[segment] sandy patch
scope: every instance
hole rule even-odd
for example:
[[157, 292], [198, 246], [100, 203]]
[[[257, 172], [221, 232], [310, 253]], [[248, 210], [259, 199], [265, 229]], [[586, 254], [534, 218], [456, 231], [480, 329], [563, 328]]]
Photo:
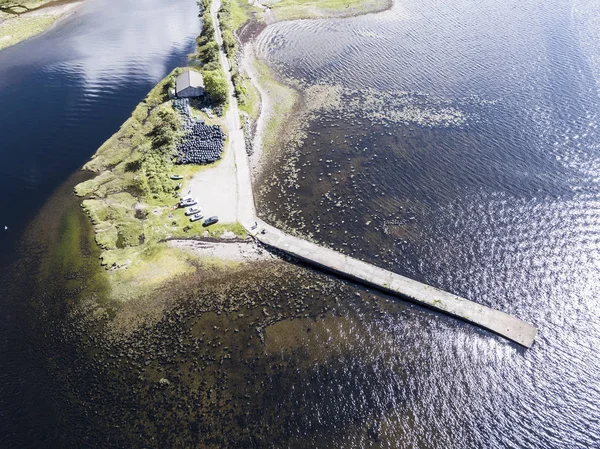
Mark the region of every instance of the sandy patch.
[[210, 241], [188, 240], [171, 240], [167, 243], [173, 247], [191, 250], [199, 256], [209, 258], [216, 258], [233, 261], [244, 262], [250, 262], [266, 260], [271, 260], [276, 257], [268, 251], [253, 242], [226, 242]]

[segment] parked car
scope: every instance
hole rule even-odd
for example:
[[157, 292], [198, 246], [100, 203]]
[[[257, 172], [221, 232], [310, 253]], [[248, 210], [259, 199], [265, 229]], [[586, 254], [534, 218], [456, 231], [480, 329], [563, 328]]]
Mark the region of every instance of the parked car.
[[180, 202], [179, 205], [181, 207], [186, 207], [195, 206], [197, 203], [195, 199], [191, 198], [185, 200]]
[[201, 211], [200, 207], [196, 206], [194, 206], [189, 208], [185, 211], [185, 215], [188, 216], [197, 214], [201, 212]]
[[194, 222], [203, 218], [203, 215], [200, 213], [196, 213], [190, 217], [190, 221], [193, 222]]
[[203, 222], [203, 227], [205, 227], [209, 226], [218, 222], [218, 218], [217, 216], [213, 216], [208, 218]]

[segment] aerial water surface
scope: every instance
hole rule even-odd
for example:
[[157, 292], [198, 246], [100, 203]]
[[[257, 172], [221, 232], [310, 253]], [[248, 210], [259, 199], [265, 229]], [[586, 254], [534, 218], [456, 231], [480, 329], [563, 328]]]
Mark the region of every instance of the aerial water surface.
[[[599, 43], [600, 7], [593, 1], [398, 0], [389, 12], [342, 20], [296, 21], [271, 25], [257, 38], [258, 53], [278, 74], [300, 86], [305, 100], [297, 115], [300, 131], [270, 164], [268, 174], [257, 187], [259, 210], [266, 219], [347, 253], [517, 316], [539, 327], [537, 342], [528, 351], [476, 327], [300, 266], [273, 264], [224, 277], [201, 279], [189, 294], [182, 287], [167, 293], [178, 300], [157, 322], [116, 342], [90, 341], [69, 315], [49, 312], [73, 307], [73, 292], [43, 297], [41, 311], [64, 322], [53, 322], [49, 342], [65, 328], [64, 348], [49, 349], [41, 374], [20, 323], [25, 319], [15, 305], [26, 300], [25, 290], [3, 289], [0, 405], [2, 446], [121, 447], [466, 448], [597, 448], [600, 431], [600, 310], [600, 230]], [[64, 24], [43, 36], [0, 53], [0, 92], [2, 141], [2, 219], [13, 233], [35, 216], [52, 192], [110, 136], [154, 83], [176, 65], [183, 64], [199, 29], [195, 2], [116, 2], [92, 1]], [[9, 252], [17, 234], [2, 234], [3, 255]], [[44, 329], [45, 316], [40, 312], [25, 329]], [[48, 204], [77, 203], [65, 192]], [[54, 212], [47, 204], [37, 226]]]
[[[599, 424], [600, 365], [593, 352], [600, 344], [599, 308], [600, 282], [600, 136], [599, 5], [592, 1], [425, 1], [399, 0], [389, 12], [343, 20], [300, 21], [271, 25], [258, 38], [258, 54], [283, 77], [299, 88], [304, 100], [301, 112], [294, 113], [300, 127], [263, 180], [258, 208], [267, 219], [336, 249], [517, 316], [540, 327], [534, 348], [523, 353], [509, 344], [460, 325], [440, 325], [433, 317], [416, 338], [399, 337], [410, 319], [394, 320], [374, 333], [396, 339], [399, 360], [381, 359], [382, 368], [407, 372], [407, 378], [389, 382], [403, 390], [402, 400], [380, 391], [380, 447], [596, 447]], [[363, 344], [371, 346], [377, 337], [370, 334]], [[358, 396], [372, 390], [366, 385], [359, 388]]]
[[[199, 33], [198, 8], [194, 0], [178, 0], [166, 2], [159, 0], [89, 0], [73, 15], [39, 37], [21, 43], [0, 52], [0, 266], [4, 277], [0, 291], [0, 357], [2, 369], [0, 375], [0, 447], [50, 447], [56, 427], [52, 410], [44, 401], [44, 391], [50, 388], [34, 376], [34, 348], [28, 347], [23, 331], [26, 327], [21, 307], [28, 299], [24, 291], [14, 290], [14, 280], [5, 267], [16, 258], [15, 247], [28, 223], [50, 196], [70, 175], [84, 164], [104, 141], [114, 133], [148, 91], [173, 68], [186, 63], [187, 54], [194, 50], [195, 38]], [[34, 269], [35, 262], [24, 262], [19, 271]]]

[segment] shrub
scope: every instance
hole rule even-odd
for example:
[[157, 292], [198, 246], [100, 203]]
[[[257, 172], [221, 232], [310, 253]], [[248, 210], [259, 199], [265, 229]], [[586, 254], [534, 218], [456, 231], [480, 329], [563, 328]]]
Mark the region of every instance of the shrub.
[[125, 172], [137, 172], [141, 167], [141, 162], [138, 158], [138, 160], [131, 161], [126, 163], [124, 169]]
[[198, 49], [199, 56], [202, 61], [205, 65], [213, 63], [219, 64], [219, 49], [218, 44], [214, 41], [210, 41]]
[[224, 45], [227, 55], [231, 58], [235, 56], [237, 45], [237, 41], [232, 31], [228, 29], [225, 29], [222, 34], [223, 41]]
[[227, 102], [228, 94], [227, 84], [225, 76], [222, 70], [216, 70], [214, 71], [208, 71], [204, 73], [204, 78], [205, 90], [212, 102], [216, 105], [224, 104]]

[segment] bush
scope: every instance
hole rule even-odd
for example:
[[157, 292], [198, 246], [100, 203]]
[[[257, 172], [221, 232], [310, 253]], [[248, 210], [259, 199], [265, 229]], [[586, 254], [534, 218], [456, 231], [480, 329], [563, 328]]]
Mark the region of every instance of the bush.
[[224, 45], [227, 55], [231, 58], [235, 57], [235, 53], [237, 48], [237, 41], [232, 31], [228, 29], [225, 29], [222, 34], [223, 41]]
[[208, 71], [204, 73], [204, 78], [205, 90], [212, 102], [216, 105], [221, 105], [227, 103], [228, 93], [227, 84], [225, 76], [222, 70], [217, 70], [215, 71]]
[[212, 64], [214, 63], [219, 64], [219, 49], [218, 45], [215, 41], [211, 41], [198, 48], [199, 57], [205, 65]]
[[136, 160], [132, 161], [126, 163], [124, 169], [125, 172], [135, 172], [139, 170], [141, 168], [142, 164], [140, 160]]

